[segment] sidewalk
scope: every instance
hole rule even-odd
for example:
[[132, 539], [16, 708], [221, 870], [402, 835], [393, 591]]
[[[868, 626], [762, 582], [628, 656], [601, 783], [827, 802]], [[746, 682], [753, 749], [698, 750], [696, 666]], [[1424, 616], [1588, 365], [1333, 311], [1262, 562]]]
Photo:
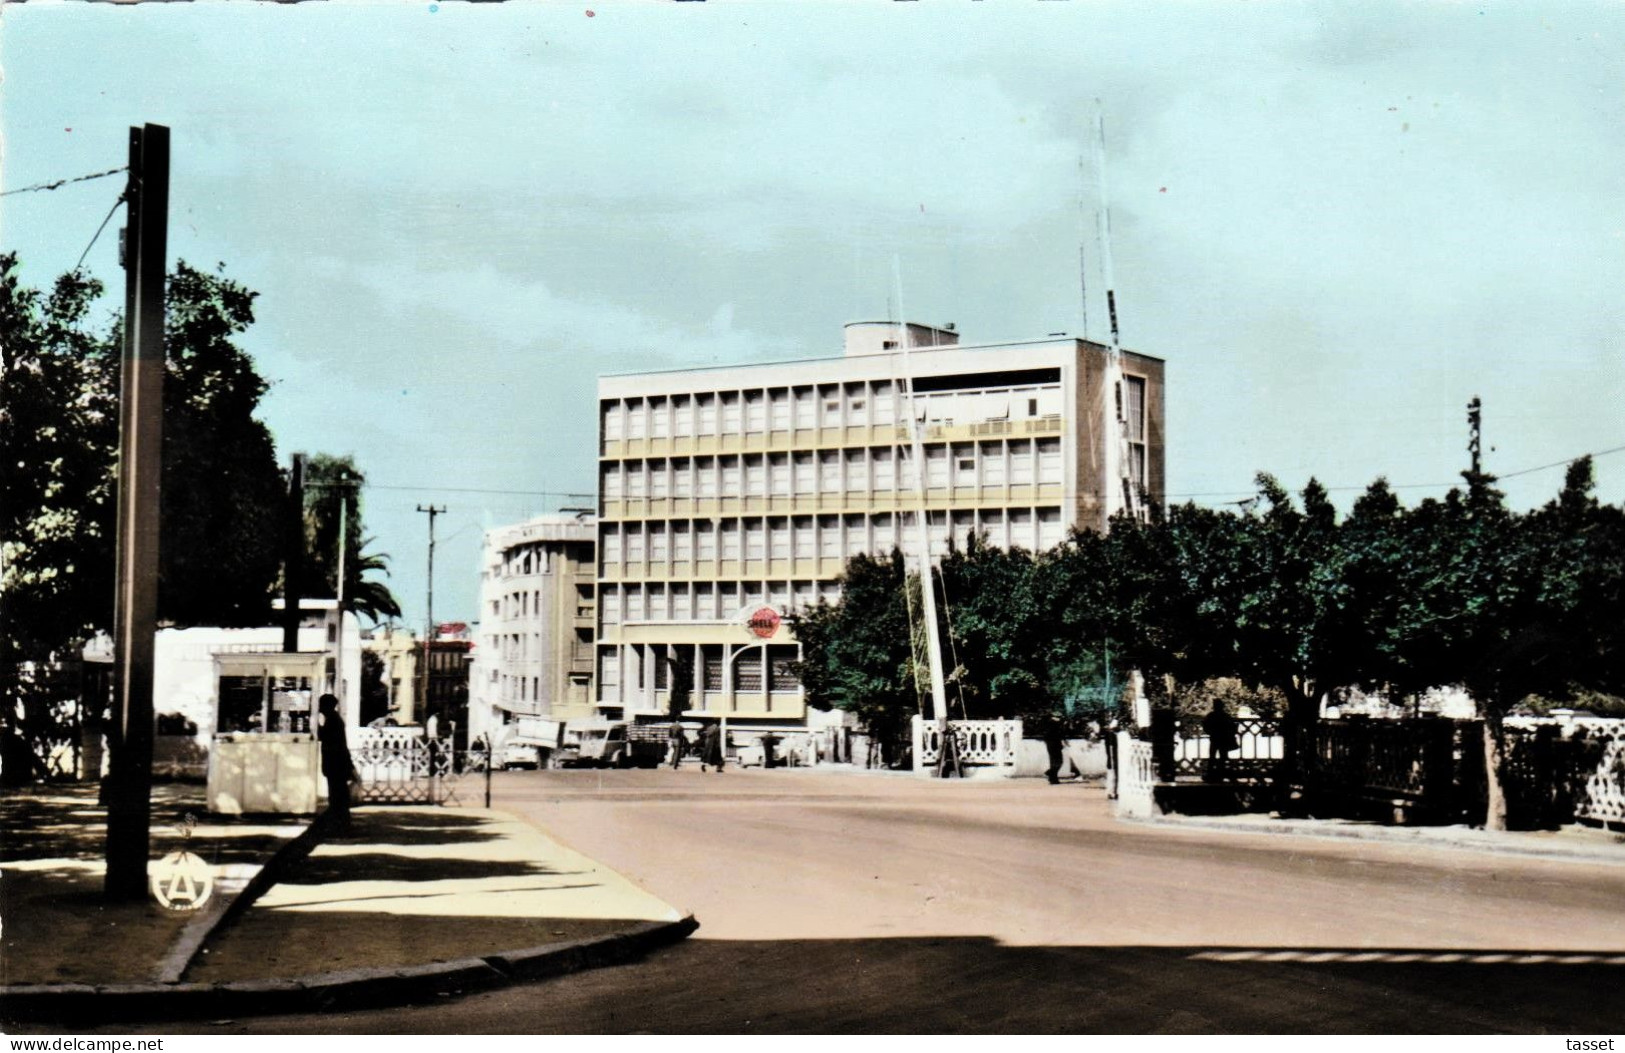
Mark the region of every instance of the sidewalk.
[[[697, 923], [613, 872], [505, 813], [477, 809], [418, 807], [357, 809], [349, 830], [338, 834], [294, 816], [267, 823], [206, 818], [184, 843], [216, 869], [217, 895], [203, 911], [176, 914], [151, 902], [111, 906], [100, 901], [105, 813], [95, 804], [94, 786], [27, 791], [0, 799], [5, 838], [0, 883], [0, 1020], [125, 1020], [302, 1011], [346, 1005], [399, 1003], [621, 961], [689, 935]], [[200, 787], [161, 787], [154, 791], [153, 857], [182, 846], [176, 826], [189, 809], [201, 813]]]
[[1251, 813], [1225, 816], [1185, 816], [1169, 814], [1150, 818], [1117, 817], [1122, 821], [1174, 828], [1217, 830], [1243, 834], [1280, 834], [1323, 838], [1364, 840], [1584, 862], [1625, 865], [1625, 834], [1578, 826], [1567, 826], [1555, 831], [1527, 831], [1497, 832], [1463, 826], [1396, 826], [1342, 819], [1284, 819], [1267, 814]]
[[203, 983], [306, 976], [355, 969], [425, 965], [616, 934], [648, 922], [677, 923], [683, 915], [605, 867], [569, 849], [505, 813], [479, 809], [414, 807], [357, 809], [349, 833], [329, 837], [287, 871], [245, 914], [205, 946], [183, 979]]

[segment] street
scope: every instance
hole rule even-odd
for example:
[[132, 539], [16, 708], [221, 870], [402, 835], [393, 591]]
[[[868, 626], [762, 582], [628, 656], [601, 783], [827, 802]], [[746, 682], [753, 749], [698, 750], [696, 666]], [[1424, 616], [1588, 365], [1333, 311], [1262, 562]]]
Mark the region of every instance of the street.
[[721, 775], [685, 770], [514, 772], [497, 776], [493, 801], [698, 918], [702, 928], [689, 940], [639, 962], [402, 1010], [154, 1026], [150, 1030], [317, 1032], [1499, 1032], [1616, 1033], [1625, 1028], [1625, 867], [1380, 843], [1186, 830], [1115, 822], [1100, 787], [1019, 781], [941, 783], [902, 777], [730, 769]]

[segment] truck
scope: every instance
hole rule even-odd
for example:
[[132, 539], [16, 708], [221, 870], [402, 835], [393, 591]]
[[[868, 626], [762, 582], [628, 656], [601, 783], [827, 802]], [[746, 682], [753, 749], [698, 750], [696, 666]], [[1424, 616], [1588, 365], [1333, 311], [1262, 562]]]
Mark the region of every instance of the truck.
[[597, 729], [583, 729], [576, 763], [585, 766], [627, 768], [634, 767], [653, 768], [659, 766], [666, 756], [669, 744], [669, 728], [665, 725], [627, 723], [613, 723], [600, 734], [593, 734]]

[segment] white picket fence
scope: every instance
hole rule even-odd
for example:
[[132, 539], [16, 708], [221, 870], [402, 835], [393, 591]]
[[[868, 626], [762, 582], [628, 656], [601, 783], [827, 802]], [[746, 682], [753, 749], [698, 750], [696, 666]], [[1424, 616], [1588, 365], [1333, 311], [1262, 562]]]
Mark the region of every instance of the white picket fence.
[[[968, 769], [968, 774], [982, 774], [1015, 777], [1022, 738], [1022, 721], [1016, 720], [964, 720], [947, 722], [948, 732], [954, 736], [961, 765]], [[937, 723], [926, 721], [917, 714], [912, 721], [914, 770], [919, 774], [933, 771], [941, 755], [942, 731]]]

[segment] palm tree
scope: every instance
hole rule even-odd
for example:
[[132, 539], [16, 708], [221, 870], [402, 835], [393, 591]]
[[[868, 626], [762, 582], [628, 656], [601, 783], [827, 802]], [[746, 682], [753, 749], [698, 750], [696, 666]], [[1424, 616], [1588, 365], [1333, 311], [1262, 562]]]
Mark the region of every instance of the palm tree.
[[403, 615], [398, 602], [384, 581], [366, 579], [366, 573], [377, 571], [387, 578], [389, 555], [381, 553], [368, 553], [364, 550], [374, 542], [376, 538], [367, 538], [358, 546], [360, 550], [346, 565], [344, 597], [344, 609], [360, 616], [365, 616], [374, 624], [390, 619], [398, 619]]

